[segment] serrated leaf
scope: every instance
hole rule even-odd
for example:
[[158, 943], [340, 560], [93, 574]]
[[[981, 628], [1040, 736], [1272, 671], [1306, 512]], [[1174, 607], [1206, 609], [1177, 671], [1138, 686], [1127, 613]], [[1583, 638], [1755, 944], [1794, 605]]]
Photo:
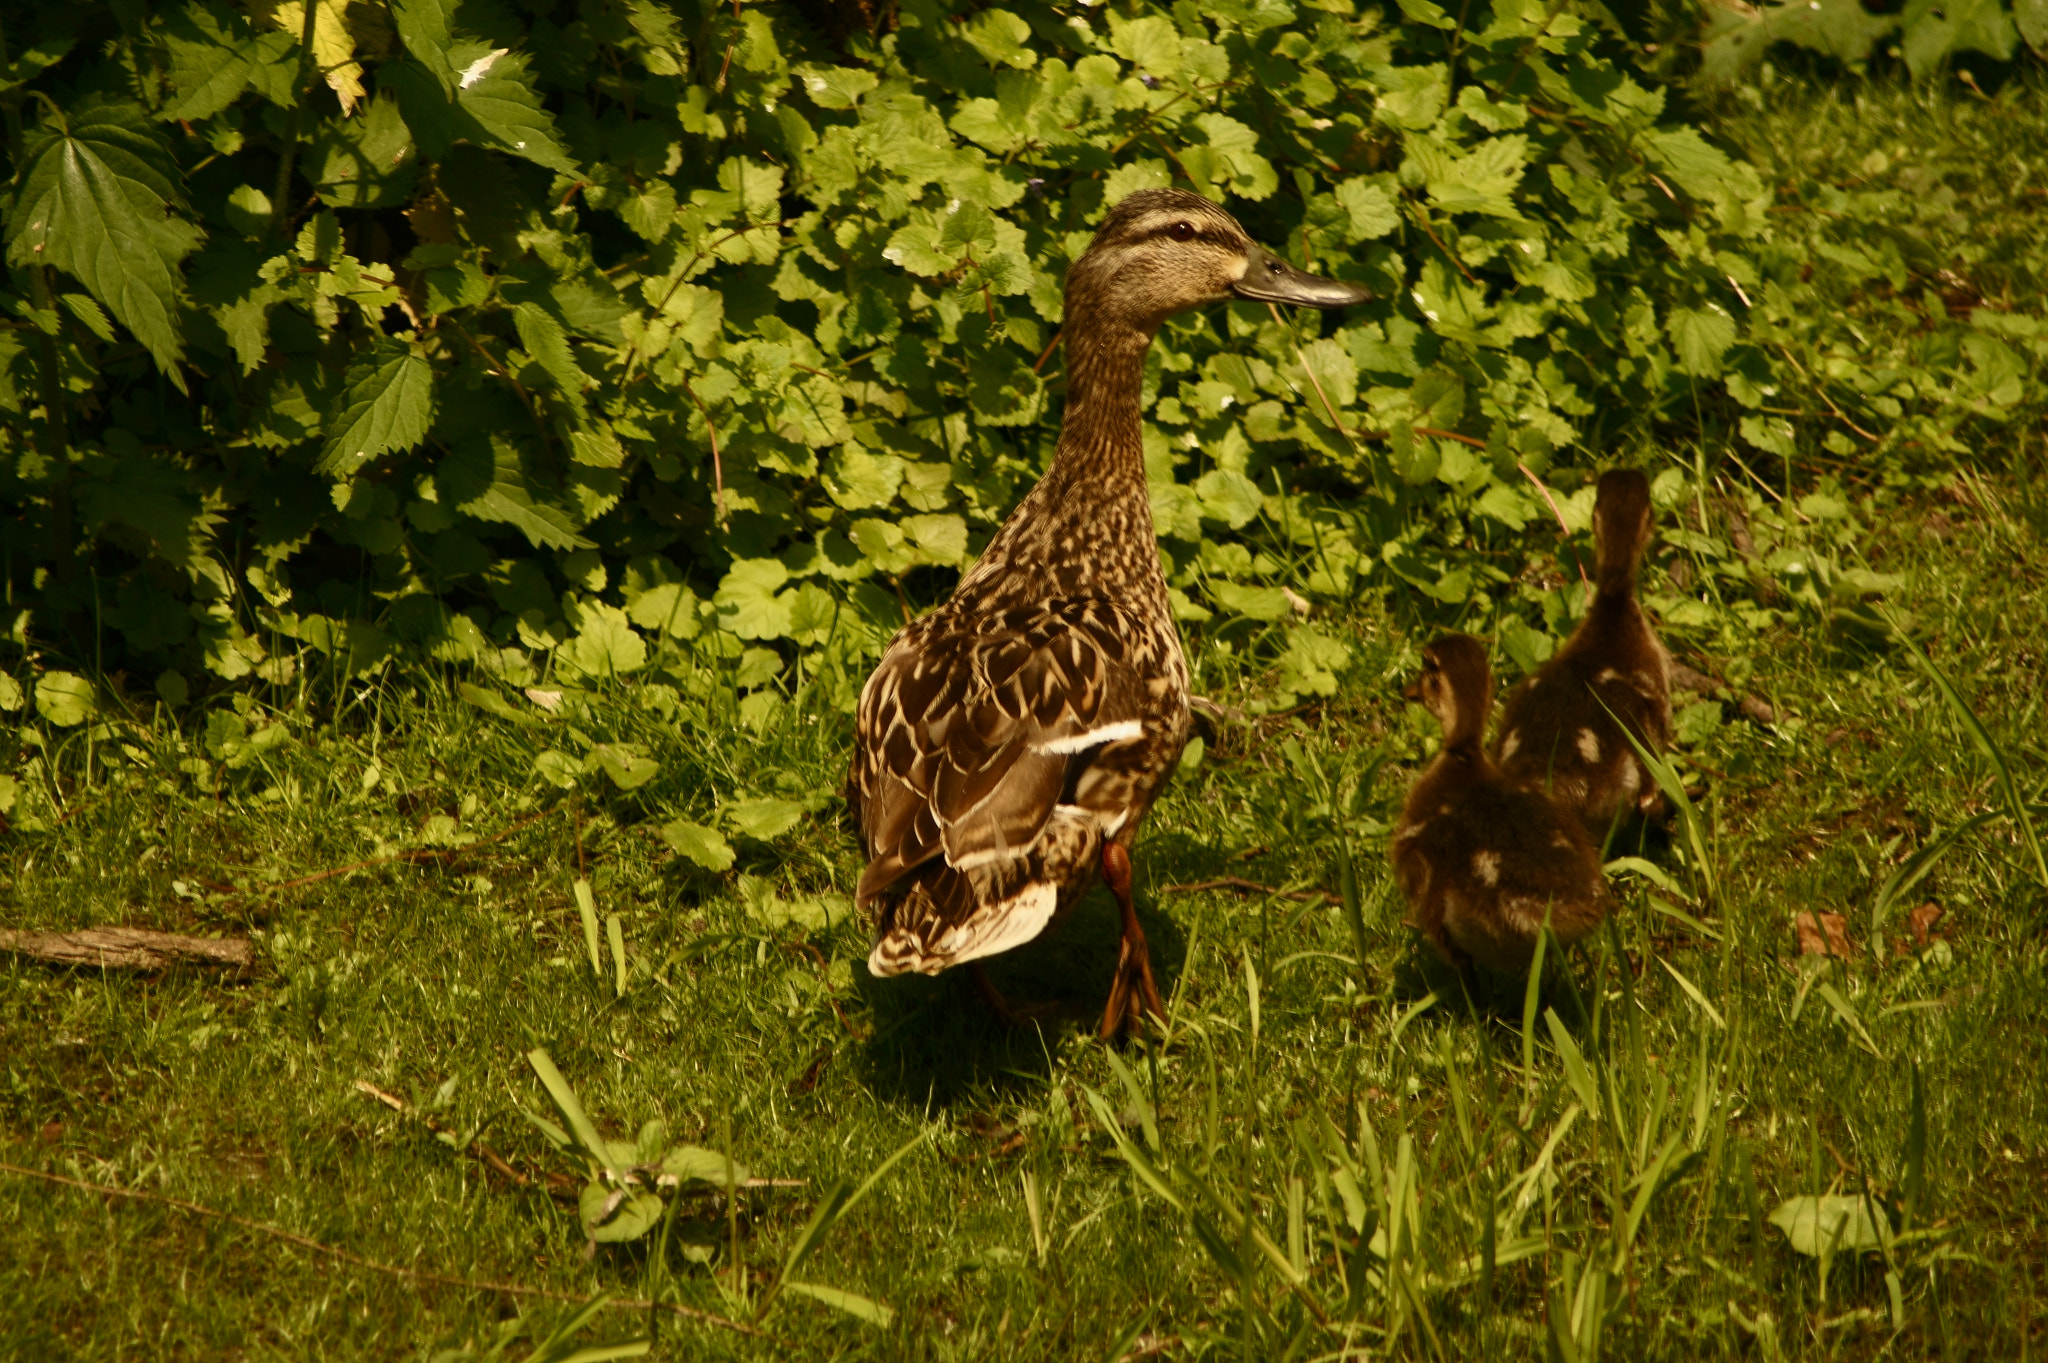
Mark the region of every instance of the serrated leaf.
[[589, 543], [578, 531], [576, 522], [564, 508], [538, 494], [517, 446], [499, 436], [486, 443], [477, 442], [463, 447], [438, 465], [435, 476], [442, 497], [466, 514], [485, 520], [511, 525], [520, 530], [535, 547], [559, 549], [589, 548]]
[[743, 559], [735, 562], [718, 588], [713, 601], [720, 613], [719, 626], [740, 639], [774, 639], [786, 636], [791, 628], [791, 607], [796, 593], [781, 590], [788, 579], [788, 569], [777, 559]]
[[[353, 60], [354, 38], [348, 26], [347, 7], [329, 0], [315, 0], [312, 55], [315, 66], [339, 101], [344, 116], [349, 115], [363, 96], [362, 67]], [[304, 0], [280, 0], [269, 8], [268, 13], [279, 29], [296, 41], [302, 33], [305, 16]]]
[[168, 15], [160, 35], [168, 61], [167, 82], [171, 90], [156, 116], [163, 121], [199, 120], [211, 117], [234, 102], [248, 83], [251, 71], [249, 55], [255, 39], [244, 18], [224, 5], [208, 0], [194, 0]]
[[1720, 374], [1722, 357], [1734, 342], [1736, 335], [1735, 323], [1727, 313], [1710, 305], [1706, 309], [1676, 308], [1670, 314], [1667, 327], [1683, 369], [1695, 377], [1708, 378]]
[[95, 102], [89, 99], [55, 124], [45, 124], [25, 138], [20, 185], [9, 213], [8, 262], [15, 266], [52, 265], [73, 275], [147, 348], [159, 366], [183, 391], [184, 383], [176, 370], [184, 349], [177, 316], [183, 290], [176, 266], [200, 241], [202, 233], [172, 215], [182, 204], [173, 163], [139, 105]]
[[577, 634], [557, 650], [557, 661], [576, 674], [595, 679], [609, 678], [637, 671], [647, 663], [646, 644], [631, 626], [626, 611], [599, 602], [582, 605], [576, 613]]
[[1401, 219], [1393, 198], [1386, 188], [1362, 178], [1352, 178], [1337, 185], [1334, 192], [1347, 215], [1347, 240], [1354, 242], [1375, 239], [1399, 229]]
[[350, 367], [338, 400], [323, 423], [330, 434], [315, 471], [340, 478], [354, 475], [364, 464], [388, 452], [409, 450], [425, 439], [434, 416], [434, 380], [432, 366], [409, 346], [391, 340], [377, 345]]
[[587, 407], [582, 393], [590, 380], [577, 363], [561, 325], [536, 303], [524, 302], [514, 308], [514, 322], [522, 344], [572, 406], [579, 420], [587, 417]]
[[671, 849], [705, 870], [721, 874], [733, 865], [736, 854], [724, 837], [714, 829], [679, 818], [664, 825], [661, 830], [662, 837]]
[[1036, 64], [1036, 55], [1025, 46], [1031, 36], [1030, 24], [1013, 13], [999, 8], [980, 12], [958, 30], [961, 36], [989, 62], [1026, 70]]
[[874, 72], [858, 68], [806, 64], [793, 68], [792, 73], [802, 85], [814, 103], [824, 110], [843, 110], [855, 107], [861, 97], [876, 88], [879, 78]]

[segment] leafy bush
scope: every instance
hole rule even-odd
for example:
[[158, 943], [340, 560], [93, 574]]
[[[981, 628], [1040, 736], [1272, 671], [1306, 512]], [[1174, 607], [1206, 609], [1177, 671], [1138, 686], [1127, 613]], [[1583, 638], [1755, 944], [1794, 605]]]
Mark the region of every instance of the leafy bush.
[[[843, 708], [879, 644], [909, 611], [941, 595], [1049, 458], [1059, 417], [1060, 278], [1102, 207], [1136, 188], [1182, 180], [1226, 202], [1257, 238], [1387, 300], [1329, 320], [1222, 307], [1169, 324], [1149, 359], [1146, 444], [1163, 547], [1184, 619], [1277, 640], [1278, 703], [1333, 690], [1346, 646], [1292, 619], [1303, 598], [1392, 589], [1441, 611], [1520, 592], [1505, 640], [1523, 662], [1543, 656], [1570, 603], [1524, 569], [1518, 533], [1549, 516], [1530, 480], [1556, 482], [1565, 521], [1584, 531], [1586, 465], [1701, 420], [1784, 464], [1819, 441], [1888, 468], [1958, 445], [1961, 424], [2038, 410], [2042, 335], [2017, 311], [1913, 316], [1915, 354], [1878, 369], [1835, 362], [1866, 347], [1856, 309], [1904, 310], [1938, 270], [1898, 211], [1939, 212], [1939, 195], [1809, 188], [1812, 213], [1788, 216], [1757, 170], [1681, 122], [1631, 68], [1632, 50], [1569, 3], [1403, 4], [1398, 24], [1342, 0], [986, 9], [967, 16], [909, 0], [874, 32], [819, 33], [802, 7], [418, 0], [342, 5], [191, 0], [174, 7], [42, 7], [7, 50], [9, 327], [0, 332], [0, 486], [18, 513], [2, 527], [11, 639], [182, 702], [192, 678], [296, 688], [415, 658], [465, 665], [519, 684], [644, 674], [736, 695], [741, 722], [765, 723], [792, 676]], [[53, 724], [88, 719], [100, 697], [76, 677], [35, 698]], [[1699, 490], [1674, 468], [1658, 486], [1667, 507]], [[1827, 403], [1796, 412], [1780, 399], [1805, 384]]]

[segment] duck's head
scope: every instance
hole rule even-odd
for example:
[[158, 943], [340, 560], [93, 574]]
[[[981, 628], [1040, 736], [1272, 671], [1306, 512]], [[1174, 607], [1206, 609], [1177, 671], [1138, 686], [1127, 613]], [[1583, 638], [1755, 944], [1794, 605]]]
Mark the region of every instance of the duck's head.
[[1069, 269], [1066, 284], [1067, 311], [1103, 323], [1122, 323], [1150, 335], [1171, 314], [1231, 298], [1332, 309], [1369, 300], [1373, 295], [1363, 287], [1302, 273], [1252, 241], [1232, 216], [1202, 196], [1178, 189], [1151, 189], [1128, 195], [1110, 211], [1084, 255]]
[[1469, 743], [1476, 745], [1482, 735], [1493, 695], [1490, 668], [1484, 645], [1470, 635], [1458, 633], [1441, 636], [1423, 650], [1422, 670], [1402, 695], [1424, 705], [1441, 722], [1447, 748]]
[[1598, 481], [1593, 519], [1598, 586], [1603, 593], [1626, 592], [1631, 588], [1643, 554], [1650, 540], [1654, 519], [1648, 480], [1639, 470], [1617, 469], [1604, 473]]

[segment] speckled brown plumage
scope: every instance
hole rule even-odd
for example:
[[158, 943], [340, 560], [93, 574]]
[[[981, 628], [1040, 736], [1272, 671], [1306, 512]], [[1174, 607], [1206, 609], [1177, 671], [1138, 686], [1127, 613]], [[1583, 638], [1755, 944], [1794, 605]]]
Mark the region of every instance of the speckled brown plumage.
[[1328, 306], [1364, 293], [1295, 275], [1252, 245], [1231, 216], [1194, 194], [1161, 189], [1129, 196], [1112, 211], [1067, 277], [1065, 335], [1069, 396], [1053, 466], [1007, 520], [946, 604], [899, 632], [861, 694], [848, 788], [868, 862], [855, 896], [879, 921], [869, 967], [876, 975], [940, 971], [1032, 940], [1103, 871], [1125, 910], [1125, 953], [1104, 1031], [1114, 1030], [1135, 998], [1157, 1008], [1141, 934], [1128, 898], [1128, 846], [1182, 749], [1189, 727], [1188, 674], [1159, 561], [1143, 459], [1140, 395], [1145, 353], [1158, 326], [1174, 312], [1250, 291], [1249, 278], [1286, 299]]
[[1462, 970], [1474, 962], [1500, 974], [1525, 974], [1544, 925], [1569, 944], [1601, 923], [1612, 904], [1598, 855], [1580, 824], [1542, 792], [1505, 776], [1483, 752], [1482, 737], [1492, 701], [1491, 675], [1483, 645], [1466, 634], [1439, 638], [1425, 650], [1423, 671], [1407, 694], [1428, 706], [1444, 726], [1443, 748], [1413, 785], [1389, 846], [1396, 877], [1410, 905], [1409, 925], [1419, 930], [1445, 959]]
[[1595, 592], [1584, 618], [1559, 653], [1512, 689], [1506, 699], [1493, 750], [1494, 759], [1510, 778], [1543, 787], [1597, 837], [1605, 837], [1618, 815], [1662, 816], [1665, 800], [1645, 766], [1617, 726], [1618, 720], [1653, 754], [1671, 745], [1670, 658], [1636, 598], [1636, 576], [1654, 524], [1647, 479], [1635, 470], [1611, 470], [1599, 481], [1594, 516], [1596, 552]]

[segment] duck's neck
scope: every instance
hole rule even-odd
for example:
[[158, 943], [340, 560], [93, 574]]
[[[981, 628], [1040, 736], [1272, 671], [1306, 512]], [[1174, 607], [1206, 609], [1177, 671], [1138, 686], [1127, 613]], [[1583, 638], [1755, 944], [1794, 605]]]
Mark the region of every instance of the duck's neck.
[[992, 589], [1000, 582], [1015, 590], [1066, 593], [1132, 588], [1165, 598], [1144, 466], [1141, 396], [1144, 362], [1153, 331], [1099, 317], [1070, 303], [1066, 337], [1067, 401], [1054, 461], [1037, 486], [1012, 513], [963, 582], [962, 592]]

